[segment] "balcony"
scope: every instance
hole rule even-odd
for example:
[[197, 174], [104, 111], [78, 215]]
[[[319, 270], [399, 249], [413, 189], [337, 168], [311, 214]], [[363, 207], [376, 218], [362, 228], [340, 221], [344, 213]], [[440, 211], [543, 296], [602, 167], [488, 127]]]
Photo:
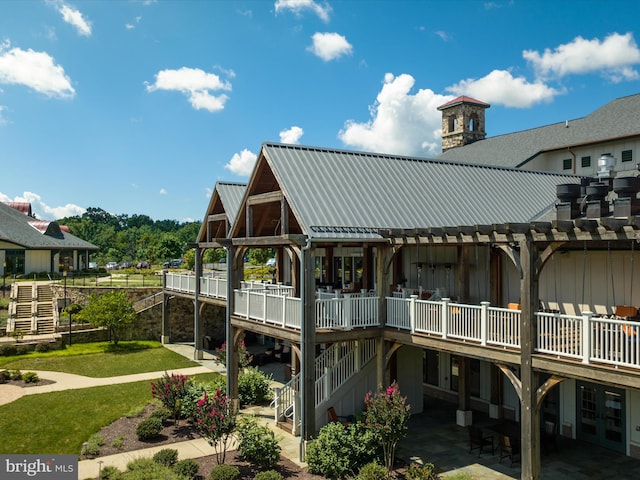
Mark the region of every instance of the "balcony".
[[[452, 302], [446, 298], [439, 301], [423, 300], [414, 295], [408, 298], [386, 297], [387, 329], [395, 329], [415, 335], [459, 341], [484, 347], [498, 348], [516, 352], [520, 350], [520, 310], [489, 306], [489, 302], [473, 305]], [[634, 319], [600, 316], [587, 312], [577, 316], [557, 313], [536, 312], [536, 352], [553, 356], [559, 359], [577, 360], [583, 364], [601, 364], [640, 370], [640, 323]], [[234, 290], [235, 304], [234, 315], [258, 323], [296, 330], [301, 330], [302, 300], [293, 296], [290, 287], [267, 284], [246, 284], [240, 290]], [[330, 295], [318, 292], [315, 302], [315, 323], [317, 331], [347, 331], [355, 328], [380, 327], [378, 311], [379, 297], [369, 292]], [[167, 274], [165, 289], [194, 294], [195, 290], [195, 276]], [[201, 295], [226, 299], [226, 279], [203, 277], [201, 281]]]

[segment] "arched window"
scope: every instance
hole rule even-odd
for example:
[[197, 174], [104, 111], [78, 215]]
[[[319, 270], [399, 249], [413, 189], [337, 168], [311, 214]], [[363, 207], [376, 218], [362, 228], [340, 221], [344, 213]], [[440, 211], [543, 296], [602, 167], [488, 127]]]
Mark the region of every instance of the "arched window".
[[473, 131], [471, 132], [477, 131], [478, 127], [478, 120], [476, 115], [475, 114], [471, 116], [469, 122], [469, 131]]
[[450, 115], [448, 121], [448, 128], [449, 132], [453, 132], [457, 131], [458, 124], [458, 120], [456, 116], [454, 115]]

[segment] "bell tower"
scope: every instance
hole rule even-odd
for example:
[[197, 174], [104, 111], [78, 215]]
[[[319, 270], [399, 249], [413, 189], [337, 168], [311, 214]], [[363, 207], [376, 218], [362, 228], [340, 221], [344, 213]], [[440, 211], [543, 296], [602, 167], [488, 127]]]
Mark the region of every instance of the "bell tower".
[[460, 96], [438, 107], [442, 114], [442, 148], [443, 152], [453, 148], [466, 145], [485, 138], [486, 134], [485, 129], [485, 109], [490, 108], [490, 104], [465, 96]]

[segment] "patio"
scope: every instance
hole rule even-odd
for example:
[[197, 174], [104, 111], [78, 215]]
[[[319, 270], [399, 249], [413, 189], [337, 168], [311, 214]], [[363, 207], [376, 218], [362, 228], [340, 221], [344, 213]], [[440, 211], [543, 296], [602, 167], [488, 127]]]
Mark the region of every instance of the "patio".
[[[497, 446], [494, 455], [487, 451], [478, 456], [478, 449], [469, 454], [469, 438], [467, 429], [456, 425], [456, 406], [445, 402], [431, 399], [425, 401], [425, 411], [410, 418], [408, 436], [400, 443], [397, 456], [406, 461], [415, 461], [435, 464], [442, 472], [444, 477], [448, 473], [463, 471], [471, 473], [473, 480], [521, 478], [520, 463], [514, 463], [512, 468], [506, 458], [500, 464]], [[628, 480], [640, 478], [640, 459], [635, 459], [597, 446], [563, 437], [558, 437], [558, 450], [541, 455], [541, 479], [546, 480], [555, 480], [563, 478], [568, 480], [605, 479]], [[475, 424], [482, 426], [497, 422], [474, 411]]]

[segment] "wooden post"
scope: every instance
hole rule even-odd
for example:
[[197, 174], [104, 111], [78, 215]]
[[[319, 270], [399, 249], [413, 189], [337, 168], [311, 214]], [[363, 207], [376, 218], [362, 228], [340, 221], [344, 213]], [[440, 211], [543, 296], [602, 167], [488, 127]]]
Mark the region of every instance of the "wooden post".
[[225, 341], [227, 350], [226, 354], [227, 386], [226, 391], [227, 397], [237, 409], [239, 406], [238, 383], [239, 372], [238, 361], [238, 352], [235, 344], [236, 330], [231, 323], [231, 316], [235, 308], [235, 300], [234, 289], [239, 288], [242, 279], [235, 263], [236, 247], [229, 245], [227, 248], [227, 298], [226, 321], [226, 337]]
[[194, 304], [194, 359], [199, 360], [204, 359], [203, 344], [203, 323], [200, 317], [200, 279], [202, 276], [202, 266], [201, 251], [197, 243], [194, 248], [195, 252], [195, 281]]
[[300, 454], [301, 461], [304, 456], [304, 444], [316, 435], [315, 420], [315, 299], [315, 281], [314, 270], [315, 264], [313, 250], [304, 247], [300, 249], [301, 293], [302, 312], [301, 335], [301, 379], [302, 419], [301, 438], [302, 442]]
[[539, 414], [536, 407], [537, 403], [537, 396], [538, 374], [533, 370], [532, 361], [536, 340], [536, 327], [535, 314], [538, 303], [538, 286], [535, 269], [536, 261], [538, 257], [537, 249], [531, 238], [528, 236], [520, 242], [520, 259], [522, 270], [522, 274], [520, 290], [521, 316], [521, 393], [521, 480], [539, 480], [541, 471], [540, 464], [540, 447]]

